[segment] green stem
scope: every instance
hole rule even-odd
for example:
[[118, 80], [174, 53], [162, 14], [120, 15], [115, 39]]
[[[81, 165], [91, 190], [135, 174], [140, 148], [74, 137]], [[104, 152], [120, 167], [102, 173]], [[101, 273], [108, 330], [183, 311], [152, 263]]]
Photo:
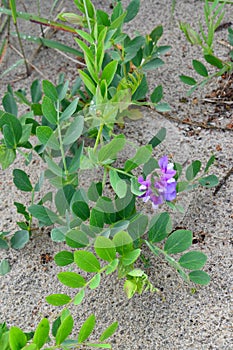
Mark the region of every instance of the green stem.
[[105, 124], [101, 123], [99, 128], [95, 143], [93, 150], [95, 152], [98, 146], [102, 133], [104, 125]]
[[161, 253], [165, 258], [167, 262], [169, 262], [170, 265], [177, 270], [185, 281], [189, 283], [190, 281], [189, 277], [179, 263], [174, 259], [165, 251], [159, 248], [159, 247], [152, 244], [146, 240], [145, 241], [145, 242], [147, 245], [156, 256], [159, 256]]
[[60, 147], [61, 155], [64, 169], [66, 178], [68, 177], [69, 173], [67, 167], [65, 156], [65, 153], [62, 140], [61, 129], [59, 121], [59, 101], [57, 101], [57, 126], [58, 136]]
[[135, 176], [126, 172], [123, 170], [115, 168], [109, 165], [106, 165], [105, 168], [107, 168], [109, 170], [115, 170], [117, 172], [125, 175], [132, 178], [135, 178]]
[[83, 0], [84, 8], [85, 10], [86, 20], [87, 18], [88, 28], [91, 35], [91, 28], [90, 21], [87, 8], [86, 1], [87, 0]]

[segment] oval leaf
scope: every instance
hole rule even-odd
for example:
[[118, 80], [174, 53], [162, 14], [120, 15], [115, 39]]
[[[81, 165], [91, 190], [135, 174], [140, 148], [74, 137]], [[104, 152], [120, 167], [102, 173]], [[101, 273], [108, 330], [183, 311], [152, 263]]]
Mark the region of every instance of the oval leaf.
[[86, 282], [84, 278], [80, 275], [74, 272], [59, 272], [57, 276], [60, 282], [65, 285], [72, 288], [79, 288], [85, 286]]
[[81, 343], [83, 342], [89, 337], [93, 330], [95, 326], [95, 317], [92, 313], [83, 324], [80, 330], [78, 337], [78, 342]]
[[89, 244], [89, 240], [87, 236], [87, 234], [82, 231], [74, 229], [73, 229], [66, 233], [65, 239], [67, 244], [68, 245], [73, 248], [81, 248], [86, 246]]
[[182, 252], [187, 249], [191, 246], [192, 242], [193, 235], [191, 231], [187, 230], [178, 230], [174, 232], [168, 237], [168, 238], [165, 244], [164, 249], [168, 254], [175, 254], [181, 252]]
[[89, 285], [90, 289], [95, 289], [99, 286], [101, 279], [101, 274], [99, 273], [95, 275], [91, 280]]
[[116, 331], [118, 327], [118, 322], [113, 322], [110, 326], [105, 329], [105, 330], [101, 335], [99, 339], [100, 341], [104, 341], [114, 334]]
[[209, 188], [217, 186], [219, 182], [218, 177], [215, 175], [211, 175], [207, 176], [198, 180], [201, 185], [207, 188]]
[[99, 272], [100, 268], [100, 264], [99, 262], [93, 253], [85, 251], [81, 251], [81, 250], [79, 251], [75, 251], [74, 254], [74, 261], [79, 268], [87, 272]]
[[34, 342], [40, 350], [42, 347], [46, 342], [48, 338], [49, 334], [49, 328], [50, 330], [49, 322], [47, 318], [43, 318], [40, 322], [37, 327], [33, 338], [33, 342]]
[[16, 232], [15, 233], [13, 237], [12, 237], [10, 241], [11, 243], [11, 247], [14, 249], [20, 249], [24, 247], [29, 240], [29, 232], [26, 230], [20, 230]]
[[192, 251], [185, 254], [179, 259], [179, 264], [183, 267], [192, 270], [200, 269], [201, 268], [205, 265], [207, 258], [207, 257], [204, 253], [197, 251]]
[[73, 319], [71, 315], [68, 315], [62, 322], [57, 331], [56, 336], [56, 345], [60, 345], [68, 336], [71, 332], [73, 328]]
[[210, 281], [210, 276], [205, 272], [200, 270], [196, 270], [189, 273], [189, 277], [191, 281], [197, 284], [203, 285], [207, 285]]
[[192, 61], [193, 65], [194, 68], [197, 73], [204, 77], [208, 77], [208, 72], [205, 66], [204, 65], [204, 64], [197, 60], [194, 60]]
[[68, 304], [71, 300], [71, 299], [68, 295], [64, 294], [52, 294], [50, 295], [45, 298], [48, 303], [55, 306], [59, 306]]
[[192, 181], [196, 176], [200, 170], [201, 168], [201, 162], [198, 160], [193, 161], [191, 164], [190, 164], [186, 170], [186, 178], [188, 181]]
[[103, 236], [99, 236], [96, 240], [94, 246], [96, 254], [102, 259], [107, 261], [110, 262], [114, 260], [116, 256], [116, 251], [114, 243], [108, 238]]
[[29, 179], [29, 176], [22, 170], [18, 169], [14, 169], [13, 172], [13, 181], [16, 187], [22, 191], [29, 192], [31, 192], [33, 189], [32, 185]]
[[16, 327], [11, 327], [9, 333], [9, 339], [10, 349], [13, 350], [19, 350], [23, 348], [26, 344], [27, 342], [27, 338], [26, 336], [20, 328]]
[[76, 294], [76, 295], [73, 302], [74, 305], [79, 305], [82, 301], [85, 296], [85, 290], [83, 289], [81, 290], [80, 291], [80, 292]]
[[72, 252], [64, 251], [60, 251], [62, 252], [57, 253], [54, 258], [55, 261], [58, 266], [65, 266], [70, 264], [73, 263], [74, 259], [73, 254]]

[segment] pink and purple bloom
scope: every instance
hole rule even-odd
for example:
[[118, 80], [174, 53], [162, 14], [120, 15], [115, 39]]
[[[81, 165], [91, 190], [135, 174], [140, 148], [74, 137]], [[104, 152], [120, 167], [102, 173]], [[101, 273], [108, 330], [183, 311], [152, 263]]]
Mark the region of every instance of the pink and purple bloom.
[[168, 162], [168, 156], [161, 157], [158, 162], [159, 166], [158, 171], [156, 168], [156, 174], [149, 174], [144, 181], [143, 176], [139, 176], [138, 181], [140, 185], [139, 190], [143, 192], [139, 197], [145, 202], [151, 201], [153, 209], [157, 209], [159, 205], [166, 201], [173, 201], [176, 197], [176, 182], [174, 178], [176, 172], [174, 169], [174, 164]]

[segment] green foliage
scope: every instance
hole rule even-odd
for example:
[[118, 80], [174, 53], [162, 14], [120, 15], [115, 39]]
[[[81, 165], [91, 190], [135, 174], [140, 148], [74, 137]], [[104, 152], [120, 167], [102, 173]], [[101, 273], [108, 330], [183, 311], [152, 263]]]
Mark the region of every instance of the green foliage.
[[[47, 80], [35, 80], [30, 87], [30, 97], [23, 91], [14, 91], [10, 86], [2, 101], [3, 109], [0, 113], [0, 164], [4, 170], [13, 164], [18, 154], [24, 156], [26, 166], [34, 159], [40, 159], [46, 169], [34, 184], [28, 173], [16, 167], [13, 171], [13, 182], [18, 190], [30, 194], [30, 202], [27, 208], [23, 203], [15, 202], [17, 211], [24, 219], [17, 223], [20, 229], [15, 232], [0, 232], [0, 249], [22, 249], [33, 235], [33, 226], [37, 223], [39, 227], [51, 226], [51, 240], [66, 243], [73, 251], [64, 250], [57, 253], [54, 259], [58, 266], [68, 266], [68, 270], [58, 273], [58, 280], [67, 287], [72, 288], [72, 295], [57, 293], [47, 296], [45, 301], [55, 306], [80, 305], [90, 289], [96, 289], [107, 275], [117, 272], [118, 278], [124, 279], [124, 291], [128, 298], [144, 292], [159, 292], [151, 283], [147, 274], [138, 267], [138, 261], [144, 259], [143, 251], [145, 243], [155, 255], [161, 255], [187, 283], [208, 284], [210, 277], [202, 270], [207, 258], [204, 253], [196, 251], [184, 252], [192, 245], [192, 232], [184, 229], [174, 230], [170, 215], [165, 211], [151, 216], [138, 209], [136, 197], [142, 197], [145, 193], [138, 180], [139, 175], [155, 177], [163, 170], [154, 156], [154, 149], [166, 138], [166, 129], [162, 128], [143, 146], [133, 145], [135, 152], [131, 158], [127, 157], [129, 143], [124, 134], [119, 134], [119, 126], [123, 126], [125, 117], [136, 121], [142, 117], [141, 113], [130, 105], [155, 107], [160, 112], [169, 110], [168, 104], [163, 101], [163, 86], [157, 85], [148, 98], [147, 72], [163, 65], [162, 55], [169, 50], [170, 46], [157, 46], [164, 30], [160, 24], [144, 37], [138, 33], [132, 38], [123, 32], [123, 24], [132, 20], [138, 14], [139, 0], [132, 0], [125, 11], [119, 0], [110, 15], [96, 8], [90, 0], [74, 0], [78, 13], [63, 13], [58, 18], [80, 27], [76, 29], [57, 22], [50, 22], [54, 27], [70, 31], [79, 35], [75, 40], [81, 51], [84, 59], [84, 68], [78, 71], [79, 76], [71, 88], [61, 75], [56, 85]], [[0, 330], [0, 348], [18, 350], [38, 350], [49, 344], [47, 349], [89, 347], [110, 349], [111, 345], [105, 342], [117, 329], [118, 323], [114, 322], [103, 331], [97, 343], [90, 343], [88, 339], [92, 334], [97, 321], [92, 313], [84, 322], [76, 339], [70, 338], [75, 322], [66, 306], [50, 326], [48, 319], [42, 319], [30, 339], [17, 327], [6, 328], [3, 324]], [[181, 164], [174, 163], [177, 194], [201, 186], [208, 188], [218, 185], [217, 176], [207, 174], [215, 159], [212, 155], [204, 168], [199, 160], [195, 160], [183, 171]], [[213, 20], [208, 26], [208, 36], [202, 28], [200, 36], [189, 26], [182, 27], [191, 42], [203, 45], [205, 61], [222, 70], [226, 66], [212, 53], [213, 29], [219, 21], [221, 8], [217, 10], [218, 0], [210, 7], [206, 1], [205, 12], [207, 20], [214, 13]], [[211, 77], [202, 61], [193, 60], [193, 69], [206, 80]], [[16, 11], [15, 2], [11, 1], [11, 13], [14, 21], [20, 16], [28, 20], [36, 18]], [[4, 275], [10, 271], [9, 262], [4, 258], [0, 264], [0, 274]], [[37, 196], [44, 185], [45, 178], [54, 189], [42, 196]], [[172, 202], [167, 200], [166, 204], [174, 211], [182, 211], [178, 199]], [[25, 104], [30, 112], [18, 116], [18, 102]], [[196, 88], [196, 79], [182, 75], [182, 81]], [[102, 176], [94, 181], [89, 175], [90, 170]], [[178, 261], [172, 256], [183, 252]], [[39, 23], [49, 23], [40, 18]]]
[[[214, 53], [214, 37], [216, 29], [219, 27], [223, 19], [225, 13], [224, 8], [226, 1], [217, 0], [213, 0], [212, 4], [207, 0], [205, 0], [204, 10], [205, 24], [206, 28], [203, 27], [201, 23], [199, 23], [199, 33], [192, 28], [190, 24], [181, 22], [180, 24], [180, 28], [185, 35], [187, 40], [193, 45], [197, 45], [201, 48], [203, 53], [203, 57], [206, 62], [213, 67], [219, 69], [215, 72], [210, 75], [207, 68], [204, 63], [194, 59], [192, 62], [193, 67], [196, 73], [205, 79], [203, 79], [199, 82], [192, 77], [184, 75], [180, 75], [180, 80], [184, 83], [193, 87], [188, 91], [188, 95], [195, 91], [199, 86], [203, 86], [210, 81], [214, 77], [220, 76], [226, 72], [232, 72], [233, 68], [233, 64], [232, 61], [224, 61], [216, 56]], [[229, 35], [229, 41], [232, 39]]]

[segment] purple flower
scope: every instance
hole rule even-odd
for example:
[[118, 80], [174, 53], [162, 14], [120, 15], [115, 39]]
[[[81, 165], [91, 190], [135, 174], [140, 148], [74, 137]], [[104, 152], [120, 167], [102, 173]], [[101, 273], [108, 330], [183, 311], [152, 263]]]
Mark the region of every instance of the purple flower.
[[141, 175], [138, 179], [138, 181], [140, 184], [139, 190], [143, 192], [141, 196], [138, 196], [145, 202], [151, 201], [153, 209], [157, 209], [159, 205], [166, 201], [173, 201], [176, 197], [176, 182], [174, 178], [176, 172], [174, 169], [174, 164], [168, 162], [168, 156], [163, 156], [165, 157], [160, 158], [158, 162], [159, 166], [159, 170], [156, 169], [156, 175], [148, 174], [145, 181]]

